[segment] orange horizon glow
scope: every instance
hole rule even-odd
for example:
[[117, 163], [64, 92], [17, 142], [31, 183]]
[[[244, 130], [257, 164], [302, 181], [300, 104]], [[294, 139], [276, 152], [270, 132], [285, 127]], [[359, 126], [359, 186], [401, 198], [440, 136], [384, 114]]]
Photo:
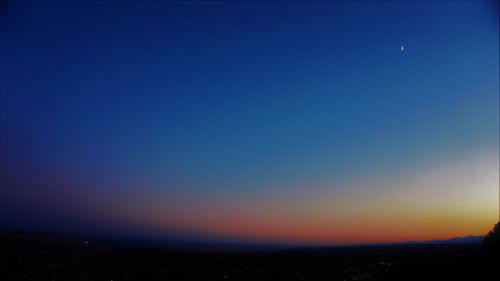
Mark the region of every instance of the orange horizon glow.
[[[330, 185], [294, 188], [288, 194], [250, 193], [243, 197], [228, 193], [211, 200], [197, 194], [167, 194], [153, 198], [143, 195], [122, 193], [119, 201], [110, 201], [108, 197], [92, 197], [87, 194], [73, 194], [79, 201], [69, 201], [64, 205], [55, 206], [52, 202], [38, 202], [40, 211], [56, 207], [58, 212], [67, 213], [76, 218], [97, 217], [100, 225], [115, 225], [127, 230], [144, 229], [154, 238], [167, 240], [171, 231], [195, 237], [225, 241], [256, 243], [322, 245], [354, 244], [413, 241], [440, 240], [471, 235], [485, 235], [498, 220], [498, 161], [495, 150], [482, 150], [457, 159], [428, 164], [425, 168], [413, 169], [394, 177], [380, 176], [376, 178], [367, 178], [330, 188]], [[31, 194], [32, 201], [36, 202], [37, 194]]]
[[[396, 178], [383, 178], [379, 180], [363, 180], [342, 188], [331, 189], [327, 187], [313, 194], [297, 194], [291, 193], [286, 196], [262, 196], [258, 194], [244, 198], [223, 197], [218, 200], [204, 200], [204, 198], [191, 196], [179, 197], [167, 204], [161, 197], [156, 201], [146, 200], [148, 204], [128, 207], [118, 206], [112, 209], [101, 206], [112, 221], [118, 221], [131, 227], [150, 229], [156, 233], [166, 233], [172, 228], [184, 233], [231, 241], [259, 243], [334, 244], [347, 244], [439, 240], [472, 235], [485, 235], [498, 220], [498, 191], [494, 189], [498, 179], [498, 163], [493, 154], [481, 152], [450, 163], [439, 163], [417, 171], [411, 171]], [[355, 191], [360, 184], [365, 187], [364, 192]], [[474, 182], [477, 186], [473, 191], [469, 188]], [[136, 204], [141, 199], [135, 197]]]

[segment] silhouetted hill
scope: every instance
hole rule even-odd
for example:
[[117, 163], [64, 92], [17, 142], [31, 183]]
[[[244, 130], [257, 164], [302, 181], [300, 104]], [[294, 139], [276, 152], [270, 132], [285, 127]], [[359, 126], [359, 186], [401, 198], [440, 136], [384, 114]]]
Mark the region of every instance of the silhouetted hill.
[[493, 227], [493, 228], [484, 238], [482, 242], [483, 248], [487, 251], [489, 255], [493, 257], [498, 258], [500, 257], [500, 222]]

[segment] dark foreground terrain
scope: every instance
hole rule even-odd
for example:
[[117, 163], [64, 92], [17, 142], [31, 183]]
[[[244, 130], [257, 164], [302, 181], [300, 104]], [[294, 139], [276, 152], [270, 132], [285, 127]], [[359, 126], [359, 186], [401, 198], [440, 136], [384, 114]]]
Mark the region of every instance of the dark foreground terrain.
[[265, 252], [199, 252], [184, 250], [176, 250], [142, 246], [129, 246], [90, 242], [73, 239], [43, 239], [22, 235], [2, 234], [0, 253], [0, 280], [7, 280], [225, 280], [397, 280], [498, 280], [499, 267], [486, 255], [479, 244], [442, 245], [346, 247], [311, 249], [300, 249]]

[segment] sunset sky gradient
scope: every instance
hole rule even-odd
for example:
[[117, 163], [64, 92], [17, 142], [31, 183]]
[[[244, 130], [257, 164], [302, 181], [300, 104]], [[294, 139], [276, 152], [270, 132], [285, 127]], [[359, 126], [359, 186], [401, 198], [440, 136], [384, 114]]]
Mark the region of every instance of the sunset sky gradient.
[[294, 244], [338, 244], [443, 239], [459, 236], [485, 234], [499, 218], [499, 18], [497, 1], [348, 1], [288, 2], [284, 1], [240, 2], [82, 1], [36, 2], [2, 3], [1, 58], [1, 228], [168, 241], [199, 241]]

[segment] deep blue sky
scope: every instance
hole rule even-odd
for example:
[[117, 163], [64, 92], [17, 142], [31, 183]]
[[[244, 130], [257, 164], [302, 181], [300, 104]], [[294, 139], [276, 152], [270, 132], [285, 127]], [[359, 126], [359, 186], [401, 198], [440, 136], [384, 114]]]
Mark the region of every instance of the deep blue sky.
[[[13, 3], [4, 4], [2, 14], [1, 100], [2, 142], [2, 213], [6, 227], [70, 230], [59, 224], [65, 216], [100, 226], [108, 211], [119, 217], [123, 208], [137, 208], [139, 221], [159, 219], [141, 211], [144, 205], [158, 205], [160, 211], [176, 217], [177, 212], [196, 212], [190, 206], [207, 205], [205, 212], [220, 200], [237, 201], [247, 198], [257, 206], [262, 198], [319, 192], [325, 189], [337, 189], [359, 179], [383, 178], [487, 148], [498, 154], [499, 48], [498, 3], [474, 1], [442, 1], [274, 2], [113, 2], [62, 1]], [[98, 220], [79, 205], [103, 207]], [[349, 187], [362, 194], [369, 187], [357, 186]], [[183, 229], [172, 222], [164, 231]], [[175, 207], [164, 207], [172, 201], [181, 203]]]

